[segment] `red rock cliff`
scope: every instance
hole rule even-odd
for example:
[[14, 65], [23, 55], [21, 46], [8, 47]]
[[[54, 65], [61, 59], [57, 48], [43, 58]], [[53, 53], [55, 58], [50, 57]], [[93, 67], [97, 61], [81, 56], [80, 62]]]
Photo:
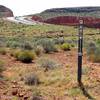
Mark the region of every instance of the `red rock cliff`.
[[[79, 22], [79, 17], [75, 16], [59, 16], [61, 17], [56, 17], [45, 20], [43, 21], [46, 23], [52, 24], [65, 25], [77, 25]], [[84, 21], [84, 25], [88, 27], [99, 27], [100, 29], [100, 18], [86, 17], [81, 17]]]

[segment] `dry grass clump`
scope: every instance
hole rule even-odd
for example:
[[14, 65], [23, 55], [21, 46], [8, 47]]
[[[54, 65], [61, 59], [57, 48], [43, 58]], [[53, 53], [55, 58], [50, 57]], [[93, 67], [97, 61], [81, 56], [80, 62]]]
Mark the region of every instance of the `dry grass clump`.
[[64, 43], [61, 45], [61, 49], [65, 51], [69, 51], [71, 48], [70, 44]]
[[92, 42], [91, 42], [88, 47], [87, 50], [88, 59], [93, 62], [95, 62], [100, 63], [100, 46], [99, 45]]
[[24, 79], [25, 83], [25, 84], [30, 85], [38, 85], [39, 83], [39, 78], [33, 73], [29, 74], [27, 74]]
[[45, 68], [44, 69], [44, 71], [48, 71], [49, 69], [53, 69], [58, 67], [59, 65], [57, 62], [51, 59], [47, 58], [43, 57], [45, 58], [40, 58], [38, 62], [39, 67]]

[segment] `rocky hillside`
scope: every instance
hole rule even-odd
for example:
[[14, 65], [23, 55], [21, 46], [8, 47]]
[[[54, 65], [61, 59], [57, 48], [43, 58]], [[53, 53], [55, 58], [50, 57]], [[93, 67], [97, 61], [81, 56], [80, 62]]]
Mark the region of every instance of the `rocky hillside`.
[[8, 8], [4, 6], [0, 5], [0, 17], [13, 17], [13, 12]]
[[100, 7], [75, 7], [71, 8], [58, 8], [48, 9], [44, 11], [39, 14], [37, 14], [37, 19], [36, 16], [35, 14], [35, 18], [33, 15], [32, 19], [34, 20], [38, 19], [36, 20], [43, 22], [51, 24], [55, 24], [60, 25], [58, 24], [63, 25], [76, 25], [80, 22], [79, 21], [80, 16], [84, 21], [85, 26], [90, 27], [100, 27]]
[[[60, 16], [58, 17], [50, 18], [46, 20], [43, 21], [46, 23], [60, 25], [70, 25], [68, 26], [72, 25], [70, 26], [77, 25], [79, 24], [79, 21], [80, 17], [74, 16]], [[80, 18], [84, 20], [84, 26], [89, 27], [100, 28], [100, 18], [86, 17], [82, 17]]]
[[47, 19], [52, 17], [65, 16], [78, 16], [91, 17], [99, 17], [100, 19], [100, 7], [75, 7], [71, 8], [58, 8], [48, 9], [40, 13], [39, 16], [43, 17], [41, 18], [46, 18]]

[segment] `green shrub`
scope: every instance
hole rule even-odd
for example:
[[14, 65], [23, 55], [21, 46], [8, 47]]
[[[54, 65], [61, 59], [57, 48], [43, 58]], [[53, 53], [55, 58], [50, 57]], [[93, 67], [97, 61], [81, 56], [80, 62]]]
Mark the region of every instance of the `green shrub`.
[[15, 57], [18, 58], [16, 59], [25, 63], [29, 63], [32, 62], [33, 58], [34, 60], [36, 55], [34, 54], [36, 53], [31, 52], [33, 51], [28, 51], [24, 50], [26, 51], [22, 50], [23, 51], [16, 52]]
[[6, 53], [6, 49], [4, 48], [0, 48], [0, 54], [5, 55]]
[[75, 47], [75, 44], [71, 44], [71, 47]]
[[31, 74], [26, 75], [24, 80], [25, 82], [25, 84], [30, 85], [38, 85], [39, 84], [39, 80], [37, 76], [35, 75], [33, 74], [35, 73], [31, 73]]
[[10, 51], [10, 55], [16, 58], [18, 58], [19, 51], [20, 52], [22, 51], [19, 49], [11, 49]]
[[49, 69], [53, 69], [58, 67], [60, 65], [56, 63], [58, 62], [55, 62], [55, 61], [48, 58], [42, 58], [40, 59], [39, 59], [38, 63], [39, 67], [45, 68], [44, 69], [44, 71], [48, 71]]
[[41, 45], [44, 49], [45, 53], [56, 52], [57, 51], [57, 47], [56, 49], [55, 44], [52, 40], [48, 39], [42, 39], [38, 41], [37, 40], [37, 45]]
[[32, 50], [33, 48], [32, 44], [29, 42], [25, 41], [25, 42], [21, 44], [21, 48], [25, 50]]
[[61, 45], [61, 49], [65, 51], [69, 51], [71, 48], [71, 46], [69, 44], [65, 43]]
[[65, 41], [63, 37], [59, 37], [61, 38], [56, 38], [53, 40], [55, 43], [56, 44], [63, 44]]
[[5, 36], [0, 36], [0, 47], [2, 47], [6, 46], [6, 40]]
[[20, 47], [22, 45], [17, 41], [7, 41], [6, 45], [7, 47], [16, 48]]
[[96, 43], [100, 45], [100, 39], [98, 39], [97, 38]]
[[33, 45], [32, 44], [28, 39], [28, 37], [27, 39], [24, 35], [18, 34], [15, 35], [11, 37], [8, 37], [6, 41], [6, 46], [12, 48], [19, 48], [29, 50], [33, 49]]

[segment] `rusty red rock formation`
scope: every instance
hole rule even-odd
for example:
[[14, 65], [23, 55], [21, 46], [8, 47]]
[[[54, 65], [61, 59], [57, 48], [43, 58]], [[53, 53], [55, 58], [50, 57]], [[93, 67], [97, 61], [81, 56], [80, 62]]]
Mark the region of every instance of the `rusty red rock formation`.
[[42, 18], [35, 15], [33, 17], [32, 15], [32, 20], [33, 20], [37, 21], [42, 22]]
[[[80, 17], [74, 16], [59, 16], [61, 17], [56, 17], [45, 20], [43, 21], [46, 23], [53, 24], [66, 25], [78, 25], [79, 21], [79, 19]], [[95, 27], [100, 28], [100, 18], [87, 17], [81, 17], [81, 18], [84, 20], [84, 25], [88, 27]]]
[[[72, 26], [80, 24], [79, 23], [79, 18], [81, 18], [77, 16], [63, 16], [55, 17], [48, 19], [44, 20], [41, 18], [37, 16], [33, 16], [32, 19], [33, 20], [46, 23], [60, 25], [71, 25]], [[84, 25], [88, 27], [91, 27], [100, 28], [100, 18], [89, 17], [80, 17], [83, 19], [84, 21]]]

